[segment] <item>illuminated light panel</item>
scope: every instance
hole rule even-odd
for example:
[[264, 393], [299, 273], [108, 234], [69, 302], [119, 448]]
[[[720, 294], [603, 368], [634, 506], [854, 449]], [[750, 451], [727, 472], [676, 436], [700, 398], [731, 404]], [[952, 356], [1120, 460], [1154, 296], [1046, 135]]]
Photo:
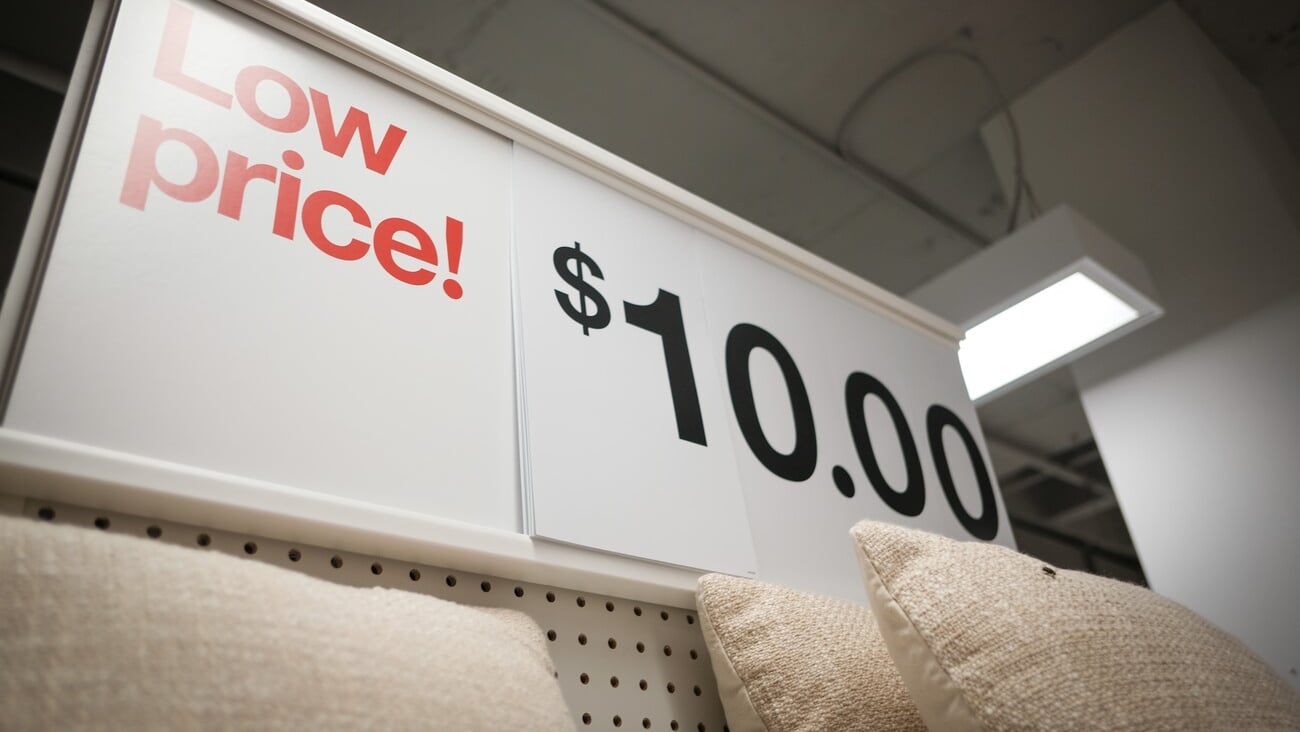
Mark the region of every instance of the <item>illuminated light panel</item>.
[[959, 359], [970, 397], [975, 400], [1064, 357], [1138, 318], [1140, 312], [1082, 273], [1074, 273], [970, 328], [959, 349]]

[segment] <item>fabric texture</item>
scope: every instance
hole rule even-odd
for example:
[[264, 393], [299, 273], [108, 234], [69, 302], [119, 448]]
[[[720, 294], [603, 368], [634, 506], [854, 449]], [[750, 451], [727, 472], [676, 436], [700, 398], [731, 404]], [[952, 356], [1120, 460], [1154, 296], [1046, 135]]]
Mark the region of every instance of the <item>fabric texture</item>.
[[1300, 730], [1300, 699], [1281, 677], [1235, 639], [1187, 609], [1144, 588], [1080, 572], [1057, 569], [1006, 548], [979, 542], [960, 542], [924, 532], [868, 521], [852, 529], [870, 601], [887, 645], [927, 725], [946, 730]]
[[697, 605], [726, 716], [733, 732], [752, 730], [783, 732], [795, 730], [861, 730], [902, 731], [925, 730], [889, 655], [870, 611], [865, 607], [752, 580], [713, 574], [700, 578], [697, 588]]
[[468, 730], [574, 730], [539, 628], [526, 616], [511, 611], [481, 610], [399, 590], [345, 587], [251, 560], [22, 518], [0, 517], [0, 710], [0, 728], [30, 730], [181, 730], [204, 729], [310, 730], [411, 729]]

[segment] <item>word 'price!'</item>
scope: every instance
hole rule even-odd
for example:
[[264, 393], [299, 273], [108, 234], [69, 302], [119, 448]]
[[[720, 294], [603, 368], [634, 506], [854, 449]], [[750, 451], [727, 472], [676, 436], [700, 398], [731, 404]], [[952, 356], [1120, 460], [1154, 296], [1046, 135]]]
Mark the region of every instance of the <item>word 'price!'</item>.
[[[818, 457], [816, 431], [808, 391], [793, 357], [776, 336], [755, 324], [739, 323], [730, 330], [725, 345], [725, 368], [732, 408], [743, 436], [755, 458], [773, 474], [791, 482], [804, 482], [814, 474]], [[885, 384], [868, 374], [857, 370], [846, 377], [844, 396], [848, 425], [859, 460], [876, 494], [893, 510], [905, 516], [917, 516], [925, 509], [926, 493], [918, 448], [901, 406]], [[992, 483], [972, 433], [954, 412], [936, 403], [927, 409], [926, 430], [931, 455], [946, 501], [963, 527], [978, 539], [991, 540], [998, 534], [998, 520]], [[707, 447], [705, 428], [678, 295], [661, 289], [654, 301], [643, 306], [623, 301], [624, 319], [629, 325], [660, 335], [679, 439]], [[556, 299], [564, 313], [578, 324], [586, 336], [611, 324], [611, 314], [607, 300], [588, 277], [603, 281], [605, 276], [593, 257], [577, 244], [555, 248], [552, 259], [558, 276], [577, 293], [555, 290]], [[794, 419], [795, 445], [785, 454], [771, 445], [758, 418], [751, 377], [750, 356], [754, 350], [764, 350], [775, 359], [783, 376]], [[866, 398], [874, 397], [887, 409], [903, 454], [907, 480], [901, 490], [890, 484], [878, 462], [865, 415]], [[963, 443], [977, 480], [982, 512], [976, 517], [966, 510], [958, 497], [943, 439], [944, 429], [952, 429]], [[849, 471], [837, 464], [832, 470], [832, 479], [842, 495], [851, 499], [857, 491]]]

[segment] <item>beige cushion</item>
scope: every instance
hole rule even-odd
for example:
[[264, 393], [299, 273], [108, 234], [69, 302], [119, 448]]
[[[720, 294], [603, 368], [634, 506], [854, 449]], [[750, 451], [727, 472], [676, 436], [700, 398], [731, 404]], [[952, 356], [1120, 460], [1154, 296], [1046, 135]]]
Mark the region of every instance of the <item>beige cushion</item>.
[[0, 517], [0, 705], [5, 729], [187, 730], [192, 729], [300, 730], [411, 729], [480, 730], [573, 729], [539, 628], [523, 615], [504, 611], [485, 611], [401, 591], [344, 587], [255, 561], [84, 529], [50, 525], [23, 518]]
[[1187, 609], [1144, 588], [1080, 572], [1060, 570], [1006, 548], [978, 542], [959, 542], [927, 533], [874, 522], [862, 522], [852, 529], [870, 600], [887, 645], [927, 725], [942, 730], [1016, 729], [1029, 730], [1231, 730], [1300, 729], [1300, 700], [1284, 681], [1239, 642]]
[[725, 712], [732, 732], [751, 730], [789, 731], [794, 730], [924, 730], [922, 723], [893, 664], [868, 608], [756, 581], [714, 574], [701, 577], [697, 589], [697, 605]]

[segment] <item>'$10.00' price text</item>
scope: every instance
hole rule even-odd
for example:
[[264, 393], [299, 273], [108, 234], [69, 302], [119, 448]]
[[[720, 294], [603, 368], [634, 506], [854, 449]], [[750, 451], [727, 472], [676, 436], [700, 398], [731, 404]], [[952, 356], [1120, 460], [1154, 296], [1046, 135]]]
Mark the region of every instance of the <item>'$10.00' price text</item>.
[[[741, 432], [754, 457], [772, 474], [793, 482], [805, 481], [814, 474], [818, 458], [817, 437], [808, 391], [792, 355], [772, 333], [750, 322], [733, 325], [726, 339], [724, 363], [731, 403]], [[905, 516], [917, 516], [925, 509], [926, 497], [920, 454], [900, 404], [884, 383], [867, 373], [855, 371], [845, 379], [844, 398], [849, 427], [859, 460], [875, 492], [893, 510]], [[930, 453], [946, 499], [962, 526], [978, 539], [991, 540], [998, 534], [998, 517], [991, 480], [972, 433], [955, 413], [936, 403], [928, 408], [926, 422]], [[624, 320], [630, 325], [660, 336], [679, 439], [706, 447], [708, 443], [678, 295], [660, 288], [654, 301], [643, 305], [623, 302]], [[591, 254], [576, 243], [554, 249], [554, 269], [570, 290], [554, 290], [560, 309], [588, 335], [611, 324], [610, 304], [590, 279], [604, 280], [603, 272]], [[778, 364], [788, 392], [794, 418], [795, 444], [790, 452], [780, 452], [767, 440], [756, 410], [749, 360], [755, 349], [765, 350]], [[888, 411], [900, 445], [906, 469], [906, 483], [900, 490], [889, 484], [877, 460], [866, 420], [865, 399], [874, 395]], [[959, 499], [943, 441], [943, 429], [950, 428], [960, 437], [973, 467], [982, 507], [978, 517], [967, 511]], [[850, 498], [856, 494], [853, 479], [844, 467], [835, 465], [831, 475], [840, 494]]]

